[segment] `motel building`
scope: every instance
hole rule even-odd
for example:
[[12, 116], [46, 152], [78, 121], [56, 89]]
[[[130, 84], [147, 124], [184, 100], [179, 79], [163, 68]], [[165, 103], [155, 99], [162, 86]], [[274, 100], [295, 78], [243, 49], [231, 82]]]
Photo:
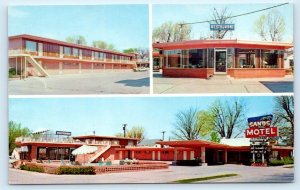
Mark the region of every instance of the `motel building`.
[[67, 74], [72, 74], [100, 72], [108, 70], [116, 70], [116, 71], [132, 69], [136, 66], [136, 54], [132, 54], [122, 53], [115, 51], [106, 50], [98, 48], [61, 41], [47, 38], [23, 34], [24, 35], [9, 36], [9, 68], [15, 70], [17, 74], [23, 77], [32, 76], [41, 76], [45, 77], [50, 75]]
[[163, 43], [153, 43], [153, 60], [154, 70], [162, 68], [162, 75], [166, 77], [180, 77], [203, 78], [208, 78], [214, 75], [220, 74], [229, 76], [233, 78], [259, 78], [282, 77], [292, 74], [292, 69], [286, 66], [285, 62], [287, 58], [287, 51], [293, 47], [293, 44], [289, 43], [275, 42], [255, 41], [235, 40], [225, 40], [194, 40], [177, 42]]
[[[76, 136], [75, 137], [44, 133], [39, 138], [27, 137], [17, 137], [16, 142], [17, 148], [14, 150], [12, 155], [15, 159], [26, 160], [33, 162], [62, 162], [77, 161], [80, 163], [97, 163], [100, 161], [114, 161], [132, 159], [147, 161], [170, 161], [174, 163], [178, 161], [193, 160], [198, 160], [203, 165], [215, 165], [231, 163], [232, 164], [241, 164], [250, 165], [250, 160], [254, 158], [251, 152], [251, 142], [249, 138], [223, 139], [219, 143], [203, 140], [180, 140], [162, 141], [158, 139], [150, 140], [144, 140], [139, 143], [139, 139], [118, 137], [92, 135]], [[288, 146], [280, 146], [275, 143], [267, 143], [267, 152], [264, 158], [265, 160], [276, 159], [291, 156], [293, 156], [293, 148]], [[95, 152], [84, 155], [71, 156], [72, 151], [84, 145], [98, 147]], [[255, 160], [261, 157], [257, 154]]]

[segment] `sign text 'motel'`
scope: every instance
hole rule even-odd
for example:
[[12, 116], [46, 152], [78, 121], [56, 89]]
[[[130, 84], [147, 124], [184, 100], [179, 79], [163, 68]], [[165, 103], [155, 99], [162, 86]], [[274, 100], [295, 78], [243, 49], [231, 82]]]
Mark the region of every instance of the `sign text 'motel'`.
[[210, 24], [210, 30], [233, 30], [235, 29], [235, 25], [233, 24]]
[[71, 136], [71, 132], [63, 131], [56, 131], [56, 135], [62, 135], [67, 136]]
[[248, 118], [248, 122], [249, 128], [245, 130], [245, 134], [246, 138], [250, 138], [267, 137], [277, 137], [278, 135], [278, 131], [277, 127], [271, 127], [272, 119], [273, 119], [273, 115], [264, 115], [262, 116]]

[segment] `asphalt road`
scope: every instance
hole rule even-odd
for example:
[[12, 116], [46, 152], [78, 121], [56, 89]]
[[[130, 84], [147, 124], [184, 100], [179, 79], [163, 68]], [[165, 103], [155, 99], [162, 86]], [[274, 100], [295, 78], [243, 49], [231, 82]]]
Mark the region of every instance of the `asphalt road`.
[[9, 169], [9, 183], [12, 184], [71, 184], [78, 183], [82, 184], [91, 183], [93, 184], [98, 183], [169, 183], [176, 180], [194, 178], [233, 173], [239, 174], [238, 176], [207, 181], [201, 182], [202, 183], [230, 183], [234, 182], [238, 183], [245, 182], [259, 182], [257, 183], [266, 182], [294, 182], [294, 168], [283, 168], [282, 166], [274, 167], [255, 167], [247, 166], [226, 164], [228, 165], [212, 166], [200, 166], [196, 167], [184, 166], [170, 166], [169, 169], [157, 170], [134, 172], [114, 173], [98, 175], [55, 175], [32, 172], [24, 171], [13, 169]]
[[30, 77], [25, 80], [21, 80], [15, 79], [8, 82], [9, 95], [61, 95], [92, 94], [149, 94], [150, 90], [149, 71], [140, 72], [126, 71], [108, 71], [104, 72], [98, 73], [81, 74], [59, 75], [54, 75], [45, 78], [41, 77]]

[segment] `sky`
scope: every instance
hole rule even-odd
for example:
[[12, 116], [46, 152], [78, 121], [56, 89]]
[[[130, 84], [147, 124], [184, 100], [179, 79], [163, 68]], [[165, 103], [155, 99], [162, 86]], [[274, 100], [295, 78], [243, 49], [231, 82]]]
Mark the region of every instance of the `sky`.
[[68, 36], [79, 35], [83, 35], [86, 39], [89, 45], [91, 45], [93, 40], [102, 40], [114, 44], [115, 48], [121, 51], [128, 48], [149, 47], [149, 26], [148, 5], [79, 5], [75, 6], [67, 5], [57, 5], [47, 6], [12, 6], [8, 8], [8, 35], [28, 34], [46, 37], [64, 41]]
[[[202, 21], [211, 20], [213, 7], [219, 10], [225, 7], [233, 14], [231, 15], [236, 15], [261, 9], [277, 5], [279, 4], [245, 4], [229, 4], [225, 5], [221, 4], [214, 4], [208, 5], [204, 4], [200, 5], [195, 4], [165, 5], [153, 5], [153, 29], [159, 26], [163, 23], [168, 21], [177, 22], [195, 22]], [[231, 39], [254, 40], [260, 40], [259, 36], [254, 32], [253, 27], [255, 21], [262, 15], [268, 13], [269, 10], [260, 12], [235, 18], [234, 17], [233, 23], [235, 26], [235, 30], [232, 34]], [[284, 36], [282, 41], [289, 42], [293, 42], [293, 8], [291, 4], [290, 4], [279, 7], [273, 9], [277, 9], [284, 19], [286, 24], [286, 28]], [[205, 23], [201, 24], [196, 24], [192, 25], [192, 30], [191, 34], [193, 39], [199, 39], [200, 36], [206, 36], [210, 32], [209, 27], [209, 23]], [[230, 39], [230, 35], [227, 35], [226, 38]]]
[[272, 113], [274, 102], [274, 96], [246, 96], [236, 97], [224, 96], [220, 97], [216, 96], [205, 96], [195, 97], [188, 97], [101, 97], [55, 98], [9, 98], [9, 120], [19, 123], [24, 127], [28, 127], [32, 131], [42, 128], [46, 128], [53, 131], [60, 130], [71, 131], [73, 136], [80, 135], [89, 135], [95, 130], [97, 135], [102, 135], [113, 136], [117, 133], [122, 131], [122, 124], [126, 123], [129, 129], [133, 126], [141, 126], [145, 128], [146, 134], [146, 138], [152, 138], [157, 139], [162, 137], [161, 131], [166, 131], [165, 135], [166, 139], [174, 137], [171, 133], [174, 129], [174, 123], [176, 113], [194, 107], [200, 110], [206, 110], [212, 103], [218, 99], [225, 101], [231, 101], [237, 98], [246, 103], [246, 117], [253, 117]]

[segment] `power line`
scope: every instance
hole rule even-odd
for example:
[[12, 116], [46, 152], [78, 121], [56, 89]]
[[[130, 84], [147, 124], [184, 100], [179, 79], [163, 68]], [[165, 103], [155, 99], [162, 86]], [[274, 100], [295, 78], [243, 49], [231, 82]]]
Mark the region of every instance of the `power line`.
[[[223, 18], [223, 19], [234, 18], [247, 15], [263, 11], [274, 8], [288, 4], [290, 3], [284, 3], [270, 7], [264, 8], [265, 9], [260, 9], [258, 10], [245, 13], [236, 15]], [[212, 19], [214, 20], [210, 20], [195, 22], [185, 23], [179, 24], [181, 28], [184, 25], [198, 24], [210, 22], [217, 20], [221, 20], [219, 19]]]

